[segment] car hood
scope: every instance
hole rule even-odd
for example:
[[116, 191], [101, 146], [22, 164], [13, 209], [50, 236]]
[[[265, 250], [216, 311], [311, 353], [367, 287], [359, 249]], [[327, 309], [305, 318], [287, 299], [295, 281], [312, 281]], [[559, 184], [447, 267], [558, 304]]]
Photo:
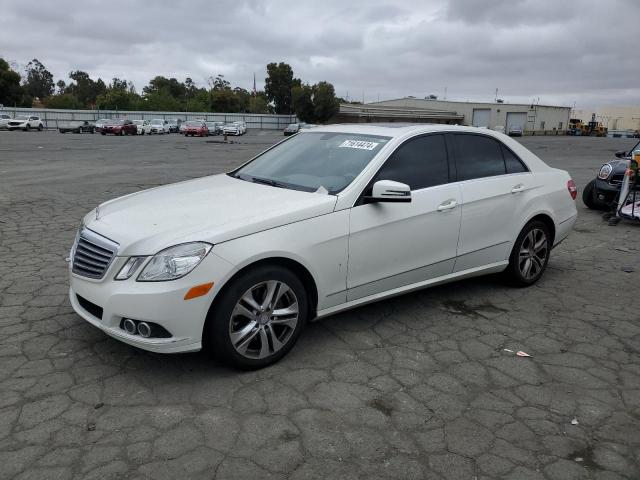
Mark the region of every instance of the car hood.
[[97, 218], [95, 210], [85, 216], [84, 223], [88, 228], [120, 244], [118, 255], [124, 256], [139, 255], [152, 255], [163, 249], [176, 244], [193, 241], [203, 241], [215, 244], [301, 220], [329, 213], [335, 208], [336, 196], [285, 189], [243, 181], [223, 174], [183, 182], [134, 193], [102, 204], [99, 208]]

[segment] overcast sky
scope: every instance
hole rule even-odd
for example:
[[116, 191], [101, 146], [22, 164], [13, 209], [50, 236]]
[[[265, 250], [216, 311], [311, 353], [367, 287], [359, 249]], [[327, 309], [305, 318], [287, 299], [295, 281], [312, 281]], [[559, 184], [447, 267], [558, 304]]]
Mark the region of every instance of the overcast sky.
[[542, 103], [582, 107], [606, 105], [640, 105], [640, 62], [637, 55], [640, 36], [640, 0], [582, 0], [578, 2], [559, 0], [413, 0], [409, 1], [275, 0], [180, 1], [59, 0], [26, 2], [0, 0], [0, 56], [21, 66], [36, 57], [54, 74], [56, 82], [76, 68], [107, 80], [115, 76], [133, 81], [139, 92], [155, 74], [183, 79], [189, 75], [199, 86], [205, 86], [207, 77], [222, 74], [235, 86], [251, 89], [255, 71], [258, 89], [263, 87], [266, 63], [283, 60], [292, 66], [296, 76], [309, 83], [326, 80], [334, 84], [338, 96], [367, 101], [434, 94], [442, 98], [447, 88], [447, 99], [489, 101], [494, 100], [496, 87], [505, 102], [531, 102], [534, 98]]

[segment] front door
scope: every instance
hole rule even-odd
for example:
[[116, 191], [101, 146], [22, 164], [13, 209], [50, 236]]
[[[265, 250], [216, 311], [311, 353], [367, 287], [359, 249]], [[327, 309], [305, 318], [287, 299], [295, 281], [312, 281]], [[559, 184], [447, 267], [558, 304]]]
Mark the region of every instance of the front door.
[[451, 177], [445, 140], [443, 134], [433, 134], [413, 138], [404, 143], [393, 153], [374, 178], [371, 184], [378, 180], [392, 180], [408, 184], [412, 191], [412, 201], [408, 203], [370, 203], [359, 204], [352, 208], [350, 214], [349, 258], [347, 282], [347, 300], [350, 301], [452, 273], [455, 261], [461, 215], [461, 196], [458, 183], [448, 183]]

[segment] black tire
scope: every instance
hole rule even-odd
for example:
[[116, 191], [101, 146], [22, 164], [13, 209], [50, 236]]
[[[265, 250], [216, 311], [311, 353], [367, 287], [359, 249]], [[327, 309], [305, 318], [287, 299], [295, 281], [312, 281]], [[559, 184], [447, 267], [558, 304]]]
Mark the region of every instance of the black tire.
[[44, 125], [40, 124], [38, 126], [38, 131], [42, 131], [43, 130], [43, 126]]
[[594, 179], [587, 184], [584, 189], [582, 194], [582, 198], [583, 202], [589, 209], [598, 210], [603, 209], [604, 205], [596, 199], [595, 194], [595, 184], [596, 180]]
[[[263, 265], [242, 273], [228, 284], [220, 294], [209, 313], [203, 335], [203, 341], [212, 354], [223, 362], [239, 369], [252, 370], [262, 368], [275, 363], [289, 352], [296, 342], [305, 326], [309, 315], [309, 305], [307, 292], [303, 284], [297, 276], [289, 270], [275, 265]], [[241, 298], [258, 285], [270, 281], [280, 282], [288, 287], [297, 300], [298, 314], [296, 328], [286, 327], [290, 330], [282, 330], [282, 335], [287, 335], [280, 348], [276, 349], [272, 339], [274, 335], [278, 336], [272, 325], [268, 324], [263, 327], [258, 323], [243, 339], [248, 338], [251, 333], [261, 328], [271, 329], [267, 344], [269, 353], [262, 358], [254, 358], [246, 346], [247, 355], [241, 354], [232, 343], [230, 329], [234, 327], [239, 328], [236, 323], [238, 318], [247, 320], [246, 317], [231, 316]], [[256, 342], [261, 345], [267, 334], [263, 337], [257, 333], [253, 333], [252, 340], [245, 343]], [[261, 315], [257, 312], [258, 316], [270, 315], [269, 311]], [[245, 341], [238, 341], [238, 346]], [[276, 310], [275, 305], [271, 309]]]
[[27, 123], [25, 128], [24, 131], [29, 131], [30, 129], [31, 128], [29, 123]]
[[[526, 287], [534, 284], [541, 278], [547, 266], [552, 246], [552, 239], [550, 235], [549, 229], [545, 223], [539, 220], [531, 220], [522, 230], [515, 241], [509, 260], [509, 265], [505, 271], [506, 277], [510, 284], [517, 287]], [[533, 252], [540, 241], [540, 237], [538, 237], [538, 232], [543, 232], [545, 245], [534, 253]], [[534, 242], [531, 241], [531, 235], [533, 231]], [[525, 274], [529, 265], [529, 274]]]
[[102, 131], [101, 133], [102, 135], [106, 135], [106, 132]]

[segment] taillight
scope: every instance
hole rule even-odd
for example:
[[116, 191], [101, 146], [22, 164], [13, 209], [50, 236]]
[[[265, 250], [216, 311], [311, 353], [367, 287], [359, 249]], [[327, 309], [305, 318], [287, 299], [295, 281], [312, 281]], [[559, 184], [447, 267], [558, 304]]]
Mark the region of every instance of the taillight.
[[573, 200], [575, 200], [577, 196], [577, 188], [574, 181], [571, 178], [567, 183], [567, 188]]

